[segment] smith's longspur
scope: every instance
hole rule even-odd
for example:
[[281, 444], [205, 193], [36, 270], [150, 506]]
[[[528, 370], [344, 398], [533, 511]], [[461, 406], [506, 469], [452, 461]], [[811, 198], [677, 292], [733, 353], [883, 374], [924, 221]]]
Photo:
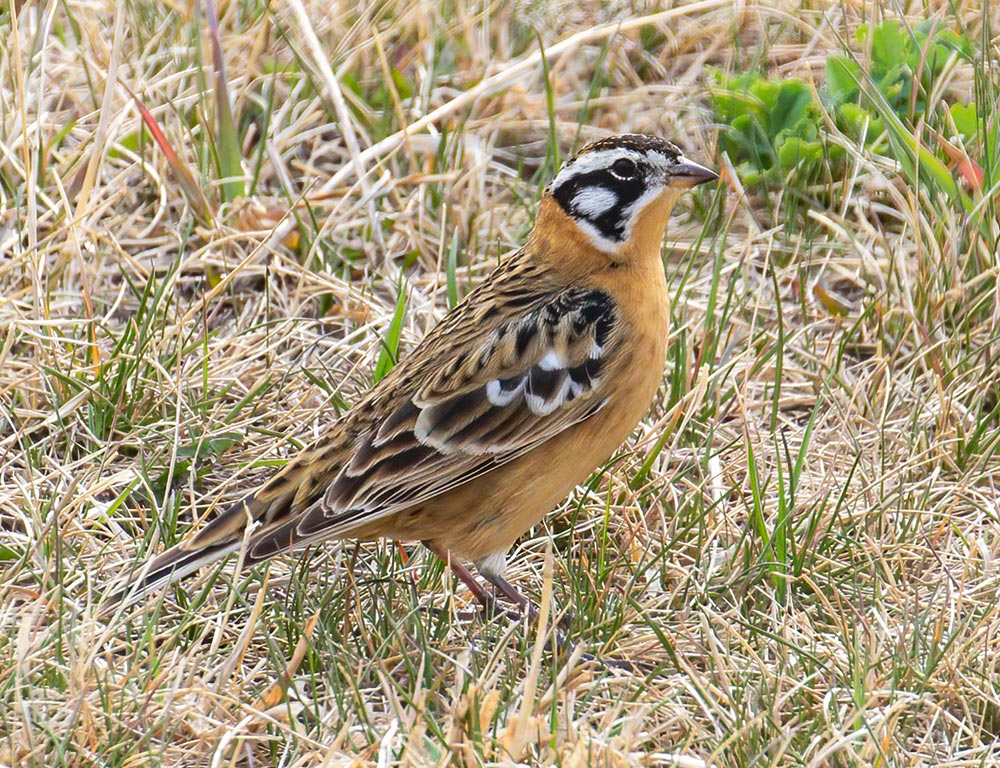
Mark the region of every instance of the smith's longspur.
[[104, 602], [107, 611], [125, 599], [130, 602], [242, 548], [244, 565], [260, 562], [287, 550], [327, 539], [388, 537], [422, 541], [439, 556], [450, 559], [482, 600], [487, 594], [459, 563], [471, 560], [485, 578], [514, 600], [523, 600], [503, 577], [506, 554], [514, 542], [614, 452], [648, 409], [663, 374], [668, 337], [668, 295], [660, 247], [670, 211], [683, 190], [718, 178], [714, 172], [688, 159], [672, 143], [647, 135], [620, 135], [589, 144], [563, 166], [545, 191], [525, 246], [507, 259], [440, 322], [411, 353], [320, 437], [259, 487], [173, 547], [137, 568], [138, 576]]

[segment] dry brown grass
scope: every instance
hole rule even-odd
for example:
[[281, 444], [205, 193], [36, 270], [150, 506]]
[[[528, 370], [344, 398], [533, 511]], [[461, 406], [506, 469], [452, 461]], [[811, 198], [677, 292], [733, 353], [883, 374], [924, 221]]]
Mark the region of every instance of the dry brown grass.
[[[543, 653], [536, 626], [473, 617], [468, 595], [418, 550], [344, 542], [240, 576], [229, 563], [110, 623], [94, 618], [95, 605], [134, 558], [161, 549], [314, 436], [370, 383], [404, 280], [407, 293], [401, 348], [410, 348], [447, 309], [450, 271], [461, 294], [526, 235], [555, 132], [560, 150], [609, 132], [644, 131], [675, 138], [693, 157], [718, 162], [705, 94], [705, 66], [740, 72], [756, 61], [779, 73], [821, 79], [824, 60], [866, 20], [896, 14], [896, 6], [705, 2], [658, 16], [653, 4], [522, 3], [222, 3], [221, 37], [252, 195], [199, 224], [163, 154], [143, 131], [130, 91], [152, 112], [211, 200], [218, 198], [208, 27], [192, 3], [24, 2], [0, 12], [0, 740], [0, 764], [21, 766], [501, 764], [739, 766], [1000, 765], [997, 415], [996, 254], [977, 253], [991, 268], [969, 277], [961, 220], [902, 183], [895, 168], [834, 135], [857, 158], [832, 210], [813, 210], [810, 235], [791, 233], [731, 178], [718, 199], [685, 200], [671, 225], [665, 259], [676, 293], [672, 352], [661, 398], [620, 456], [519, 545], [511, 579], [550, 608], [572, 612], [578, 649]], [[918, 8], [977, 36], [983, 16], [975, 3]], [[582, 651], [640, 661], [646, 672], [625, 672], [584, 660]], [[946, 89], [971, 99], [972, 67], [963, 66]], [[549, 50], [551, 114], [534, 29]]]

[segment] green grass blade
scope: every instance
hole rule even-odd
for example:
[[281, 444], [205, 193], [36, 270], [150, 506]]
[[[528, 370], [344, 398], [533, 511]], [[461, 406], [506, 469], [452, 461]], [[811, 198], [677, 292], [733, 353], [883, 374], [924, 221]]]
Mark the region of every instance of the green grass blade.
[[204, 7], [209, 29], [213, 60], [214, 82], [214, 92], [216, 107], [216, 150], [221, 180], [220, 190], [223, 201], [229, 202], [246, 195], [246, 182], [242, 162], [241, 152], [229, 95], [216, 8], [214, 0], [204, 0]]
[[401, 281], [394, 313], [386, 335], [382, 342], [382, 348], [373, 375], [374, 381], [377, 382], [390, 372], [397, 362], [398, 348], [406, 313], [406, 301], [407, 297], [405, 284]]

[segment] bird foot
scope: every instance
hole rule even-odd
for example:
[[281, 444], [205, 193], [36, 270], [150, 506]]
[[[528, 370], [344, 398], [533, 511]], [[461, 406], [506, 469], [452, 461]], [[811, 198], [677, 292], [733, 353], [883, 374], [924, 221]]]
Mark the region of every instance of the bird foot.
[[[526, 613], [531, 621], [538, 621], [539, 611], [535, 605], [499, 574], [482, 574], [495, 588], [491, 591], [486, 589], [464, 564], [451, 558], [447, 551], [442, 551], [428, 542], [424, 542], [425, 546], [449, 566], [454, 574], [468, 587], [483, 609], [492, 618], [502, 614], [512, 621], [519, 621]], [[568, 653], [572, 651], [574, 645], [569, 634], [572, 622], [569, 614], [562, 614], [556, 622], [548, 644], [548, 649], [553, 652], [558, 651]], [[580, 659], [597, 663], [609, 668], [639, 673], [644, 671], [642, 664], [625, 659], [603, 657], [584, 651]], [[518, 608], [517, 612], [503, 607], [497, 597], [498, 593], [504, 596]]]

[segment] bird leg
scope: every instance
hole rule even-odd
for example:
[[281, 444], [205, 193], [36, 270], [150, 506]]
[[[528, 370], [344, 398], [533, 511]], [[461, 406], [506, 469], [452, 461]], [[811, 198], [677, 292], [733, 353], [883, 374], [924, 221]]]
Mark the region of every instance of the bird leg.
[[[506, 564], [504, 555], [488, 557], [475, 562], [478, 571], [494, 588], [494, 594], [500, 593], [526, 613], [533, 620], [537, 619], [538, 609], [508, 581], [504, 578], [503, 573]], [[571, 616], [567, 613], [563, 613], [556, 622], [557, 626], [568, 631], [571, 627]]]
[[[506, 579], [498, 569], [490, 567], [486, 561], [477, 562], [477, 567], [480, 573], [495, 589], [491, 592], [486, 590], [476, 577], [461, 563], [452, 558], [449, 552], [428, 541], [423, 541], [424, 545], [441, 560], [449, 564], [453, 572], [470, 590], [474, 596], [492, 616], [501, 611], [498, 607], [497, 593], [505, 597], [533, 621], [538, 619], [538, 609]], [[568, 614], [560, 617], [556, 624], [566, 631], [570, 628], [571, 620]], [[507, 611], [508, 617], [515, 618], [518, 616]]]
[[520, 593], [514, 586], [504, 578], [501, 574], [480, 569], [481, 574], [497, 591], [523, 610], [527, 610], [531, 618], [535, 618], [537, 611], [527, 598]]
[[[482, 585], [463, 563], [452, 558], [447, 550], [442, 549], [429, 540], [422, 543], [435, 555], [450, 567], [452, 571], [470, 590], [476, 599], [490, 615], [495, 615], [501, 610], [494, 595]], [[530, 615], [533, 608], [524, 597], [519, 594], [508, 582], [507, 587], [520, 598], [520, 601], [515, 600], [519, 607], [528, 606]], [[510, 596], [505, 590], [503, 594]]]
[[[434, 554], [451, 568], [453, 572], [469, 589], [490, 615], [495, 615], [500, 611], [495, 594], [488, 591], [462, 563], [452, 558], [449, 552], [428, 541], [422, 543]], [[482, 574], [494, 587], [496, 592], [502, 594], [514, 603], [535, 622], [539, 616], [538, 609], [499, 573], [489, 567], [480, 570]], [[569, 620], [564, 614], [552, 629], [553, 634], [548, 644], [550, 649], [571, 652], [572, 643], [567, 633]], [[643, 673], [642, 665], [626, 660], [603, 658], [585, 651], [581, 656], [583, 660], [596, 662], [611, 668]], [[508, 617], [516, 620], [519, 616], [506, 611]]]

